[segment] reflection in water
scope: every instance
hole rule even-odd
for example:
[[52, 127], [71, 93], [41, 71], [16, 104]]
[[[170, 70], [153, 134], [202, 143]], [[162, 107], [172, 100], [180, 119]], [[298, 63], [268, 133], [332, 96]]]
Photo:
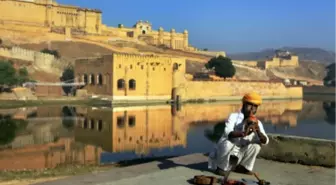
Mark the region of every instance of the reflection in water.
[[329, 123], [334, 125], [335, 123], [335, 102], [323, 102], [323, 107], [326, 114], [325, 120]]
[[[230, 113], [239, 111], [241, 104], [239, 102], [230, 104], [195, 104], [176, 107], [170, 105], [118, 108], [98, 108], [78, 106], [50, 106], [16, 109], [0, 109], [0, 115], [8, 115], [6, 119], [1, 117], [0, 143], [0, 169], [30, 169], [53, 168], [60, 165], [69, 164], [97, 164], [141, 157], [169, 155], [178, 155], [196, 152], [208, 152], [212, 147], [210, 141], [215, 142], [221, 137], [224, 127], [223, 123]], [[313, 115], [311, 108], [305, 108], [306, 104], [299, 100], [295, 101], [269, 102], [262, 105], [258, 111], [258, 118], [263, 121], [266, 131], [283, 133], [286, 127], [296, 135], [304, 135], [303, 130], [311, 125], [314, 131], [321, 128], [324, 116], [319, 124], [300, 124], [305, 117], [300, 114], [307, 115], [303, 111], [310, 111], [309, 116]], [[327, 115], [332, 116], [329, 112], [335, 109], [335, 104], [324, 104]], [[206, 130], [212, 126], [213, 131]], [[317, 112], [322, 110], [318, 107]], [[318, 106], [322, 106], [322, 101]]]

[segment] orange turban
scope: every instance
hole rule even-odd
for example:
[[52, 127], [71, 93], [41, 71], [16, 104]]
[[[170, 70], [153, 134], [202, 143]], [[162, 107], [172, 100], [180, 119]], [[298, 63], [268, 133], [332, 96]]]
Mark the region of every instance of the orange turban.
[[262, 102], [262, 98], [261, 97], [258, 93], [254, 92], [249, 93], [245, 94], [242, 100], [244, 102], [245, 102], [257, 105], [259, 106]]

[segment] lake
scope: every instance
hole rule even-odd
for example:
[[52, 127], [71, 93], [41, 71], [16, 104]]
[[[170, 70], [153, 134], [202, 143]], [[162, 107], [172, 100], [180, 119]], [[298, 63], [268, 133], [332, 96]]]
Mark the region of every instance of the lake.
[[[0, 170], [45, 169], [70, 164], [93, 164], [98, 165], [133, 159], [164, 156], [172, 156], [183, 155], [192, 153], [209, 152], [213, 146], [213, 140], [219, 137], [223, 121], [225, 121], [230, 113], [239, 111], [242, 102], [223, 102], [207, 104], [187, 104], [179, 107], [167, 105], [126, 107], [104, 108], [71, 105], [55, 106], [24, 107], [12, 109], [0, 109]], [[329, 100], [325, 99], [321, 101], [316, 99], [272, 101], [266, 102], [258, 109], [257, 117], [263, 122], [266, 132], [290, 135], [302, 136], [335, 140], [335, 107], [334, 96]]]

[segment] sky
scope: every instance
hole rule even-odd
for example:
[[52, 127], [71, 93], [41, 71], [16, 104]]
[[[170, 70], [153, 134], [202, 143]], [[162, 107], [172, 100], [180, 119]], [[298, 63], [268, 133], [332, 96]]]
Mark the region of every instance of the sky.
[[94, 8], [102, 10], [102, 15], [103, 23], [116, 28], [118, 24], [122, 24], [126, 27], [131, 27], [139, 20], [148, 20], [156, 30], [160, 27], [169, 32], [172, 27], [178, 32], [182, 32], [186, 28], [189, 32], [189, 44], [200, 49], [207, 48], [210, 50], [223, 51], [230, 53], [258, 51], [265, 49], [282, 47], [286, 46], [291, 47], [317, 47], [328, 50], [335, 51], [335, 0], [227, 0], [171, 0], [167, 1], [149, 0], [71, 0], [55, 0], [61, 4], [66, 4], [89, 8]]

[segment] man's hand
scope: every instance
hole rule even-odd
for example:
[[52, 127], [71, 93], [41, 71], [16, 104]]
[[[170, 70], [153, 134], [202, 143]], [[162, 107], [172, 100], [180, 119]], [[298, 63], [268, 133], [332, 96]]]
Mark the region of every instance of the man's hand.
[[254, 130], [257, 134], [261, 143], [264, 144], [266, 143], [267, 139], [265, 135], [260, 131], [259, 126], [257, 123], [254, 127]]
[[259, 139], [262, 144], [265, 144], [267, 140], [266, 136], [260, 131], [259, 124], [256, 122], [250, 125], [249, 126], [246, 131], [247, 132], [246, 134], [248, 135], [252, 133], [253, 132], [254, 132], [258, 135]]
[[233, 132], [230, 132], [229, 136], [228, 134], [229, 139], [243, 137], [245, 137], [245, 133], [243, 132], [235, 131], [231, 131]]

